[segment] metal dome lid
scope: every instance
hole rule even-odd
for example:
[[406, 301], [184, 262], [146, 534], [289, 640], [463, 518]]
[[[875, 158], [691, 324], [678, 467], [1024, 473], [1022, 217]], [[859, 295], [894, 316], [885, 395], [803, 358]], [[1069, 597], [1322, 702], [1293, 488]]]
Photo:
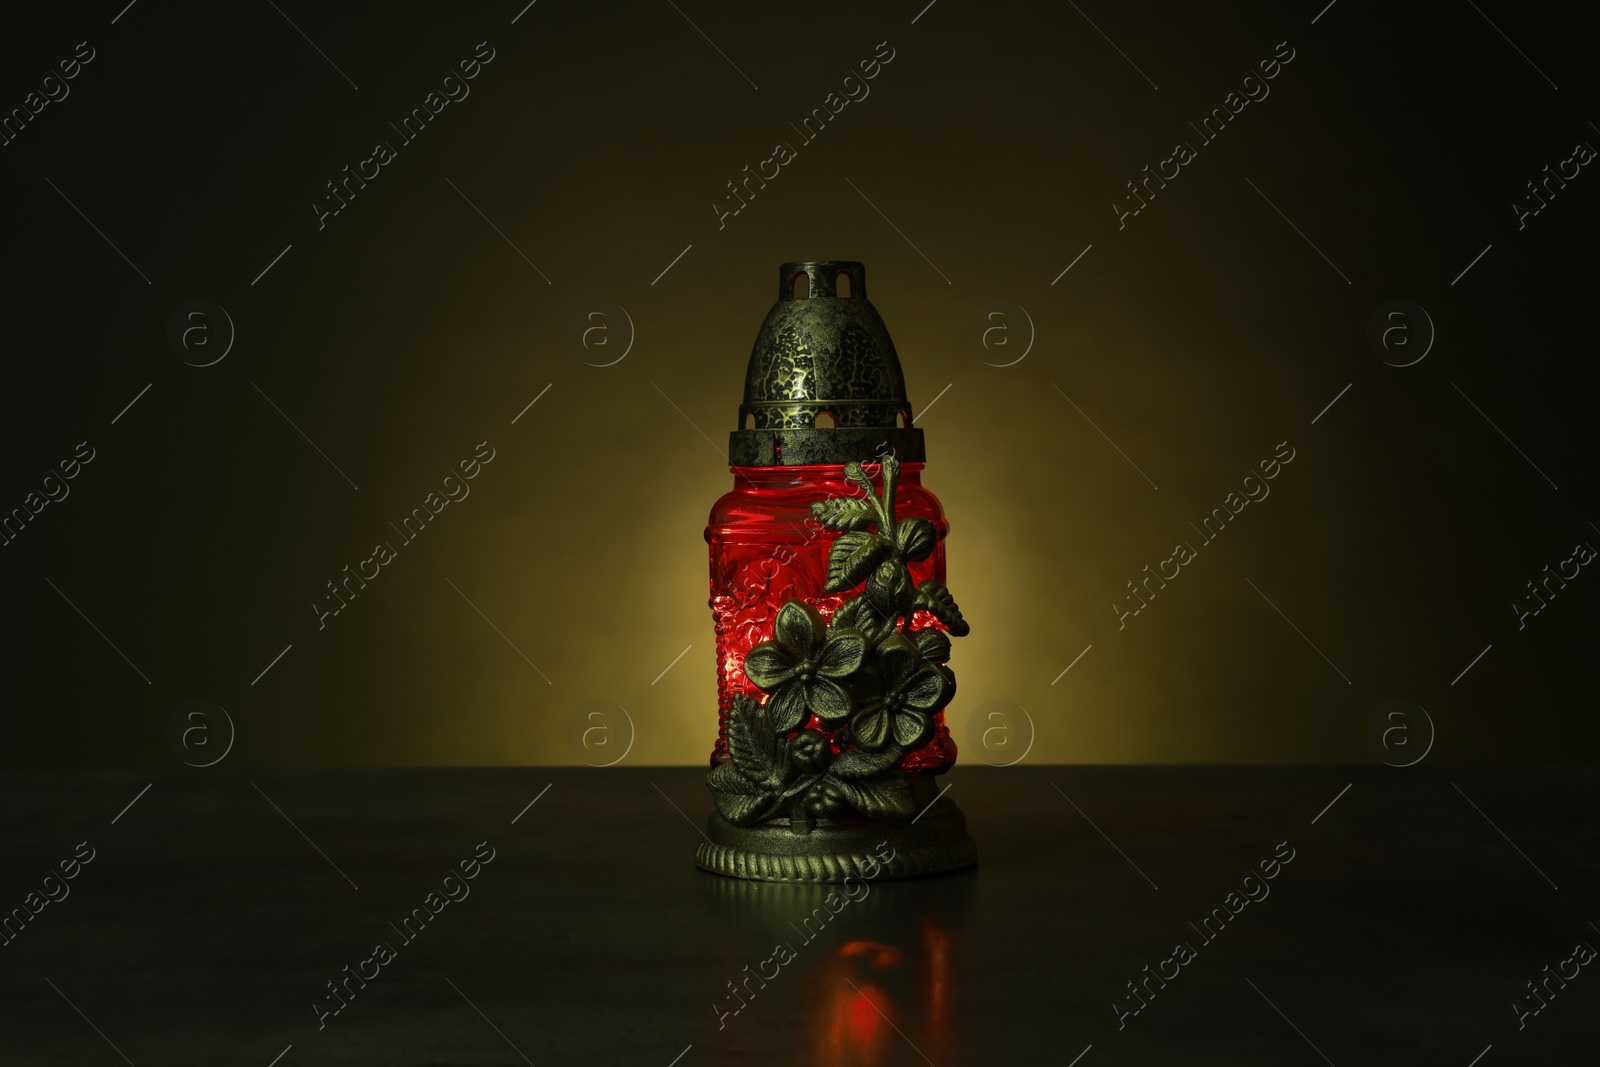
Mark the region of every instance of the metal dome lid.
[[779, 266], [779, 298], [768, 313], [752, 349], [739, 416], [741, 428], [730, 433], [729, 463], [734, 466], [782, 466], [870, 461], [891, 450], [903, 462], [925, 462], [922, 430], [911, 427], [911, 410], [897, 353], [882, 319], [868, 299], [864, 264], [852, 261], [796, 261]]

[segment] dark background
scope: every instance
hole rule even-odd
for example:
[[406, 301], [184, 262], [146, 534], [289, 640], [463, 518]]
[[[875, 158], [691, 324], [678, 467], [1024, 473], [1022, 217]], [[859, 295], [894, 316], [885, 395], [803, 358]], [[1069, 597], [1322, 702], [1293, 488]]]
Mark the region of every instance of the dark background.
[[[1509, 201], [1595, 131], [1591, 44], [1570, 18], [1515, 5], [1245, 5], [905, 3], [824, 7], [665, 2], [521, 5], [215, 5], [119, 1], [10, 12], [0, 39], [0, 108], [10, 110], [85, 39], [98, 55], [0, 156], [7, 268], [0, 508], [10, 510], [85, 439], [97, 457], [1, 554], [6, 766], [176, 765], [164, 729], [184, 700], [214, 701], [233, 717], [237, 765], [578, 763], [566, 726], [585, 701], [616, 701], [636, 727], [629, 763], [699, 763], [713, 740], [714, 686], [701, 531], [711, 503], [732, 484], [723, 459], [749, 348], [785, 259], [858, 258], [899, 349], [929, 443], [926, 474], [951, 516], [950, 583], [974, 631], [957, 649], [957, 740], [988, 706], [1027, 709], [1035, 762], [1365, 762], [1368, 718], [1393, 698], [1425, 707], [1438, 731], [1432, 761], [1589, 761], [1596, 755], [1591, 683], [1596, 598], [1588, 568], [1520, 632], [1510, 605], [1525, 582], [1599, 537], [1593, 473], [1595, 191], [1588, 167], [1519, 232]], [[486, 439], [497, 457], [431, 528], [322, 631], [309, 603]], [[310, 203], [482, 40], [497, 53], [470, 87], [319, 233]], [[1110, 607], [1282, 440], [1295, 462], [1124, 631]], [[1284, 40], [1296, 58], [1125, 230], [1109, 205]], [[711, 205], [883, 40], [896, 58], [722, 231]], [[191, 298], [226, 307], [238, 338], [216, 366], [188, 367], [166, 344], [167, 317]], [[1438, 339], [1420, 364], [1395, 369], [1367, 346], [1368, 317], [1395, 298], [1425, 307]], [[596, 368], [568, 336], [589, 299], [624, 306], [638, 334], [626, 360]], [[995, 302], [1028, 310], [1037, 343], [1015, 366], [972, 343]]]

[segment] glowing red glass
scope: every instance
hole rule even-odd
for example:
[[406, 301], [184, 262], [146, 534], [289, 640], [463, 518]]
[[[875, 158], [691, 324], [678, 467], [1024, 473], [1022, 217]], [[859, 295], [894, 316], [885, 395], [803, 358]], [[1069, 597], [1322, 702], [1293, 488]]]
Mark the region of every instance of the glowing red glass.
[[[727, 731], [731, 703], [741, 692], [760, 702], [764, 696], [743, 674], [744, 657], [757, 642], [770, 639], [778, 611], [786, 601], [797, 598], [813, 605], [828, 619], [846, 596], [824, 592], [828, 553], [837, 533], [821, 526], [810, 513], [810, 504], [831, 496], [862, 495], [844, 476], [842, 465], [733, 468], [735, 488], [715, 503], [705, 533], [710, 550], [710, 604], [714, 617], [718, 671], [719, 732], [710, 760], [713, 765], [728, 760]], [[949, 527], [937, 498], [920, 484], [921, 463], [903, 463], [896, 490], [897, 517], [920, 516], [932, 521], [938, 533], [938, 545], [927, 559], [908, 564], [914, 584], [930, 578], [945, 583], [944, 539]], [[956, 749], [941, 711], [934, 716], [934, 737], [923, 747], [906, 755], [899, 766], [910, 774], [941, 774], [955, 763]], [[917, 611], [912, 626], [948, 629], [926, 612]], [[833, 735], [822, 721], [812, 715], [802, 727]], [[881, 492], [881, 475], [875, 464], [865, 466]]]

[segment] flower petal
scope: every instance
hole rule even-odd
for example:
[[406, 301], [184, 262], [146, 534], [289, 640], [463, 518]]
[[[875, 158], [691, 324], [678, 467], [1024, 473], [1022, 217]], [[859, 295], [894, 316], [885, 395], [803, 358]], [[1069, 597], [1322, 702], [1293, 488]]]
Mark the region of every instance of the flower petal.
[[913, 642], [901, 634], [895, 633], [886, 638], [878, 645], [878, 657], [886, 685], [892, 692], [904, 688], [911, 680], [918, 667], [926, 665]]
[[826, 678], [817, 678], [810, 687], [809, 698], [810, 709], [823, 720], [835, 720], [847, 716], [853, 709], [852, 701], [848, 693], [836, 683]]
[[912, 678], [908, 679], [902, 690], [904, 703], [907, 707], [924, 711], [929, 711], [944, 705], [948, 700], [946, 679], [936, 668], [925, 666], [921, 670], [915, 671]]
[[889, 714], [879, 705], [860, 714], [852, 722], [852, 733], [858, 748], [875, 751], [882, 748], [888, 739], [889, 731]]
[[806, 694], [799, 684], [791, 683], [779, 687], [771, 696], [765, 705], [771, 720], [774, 733], [785, 733], [795, 730], [804, 720], [807, 709]]
[[808, 659], [822, 645], [826, 635], [826, 625], [820, 614], [813, 607], [798, 599], [790, 599], [780, 610], [774, 625], [774, 640], [788, 651], [792, 660]]
[[758, 687], [769, 692], [786, 683], [794, 676], [793, 666], [794, 658], [775, 642], [768, 641], [757, 644], [746, 654], [743, 666], [746, 677]]
[[912, 749], [920, 745], [929, 732], [931, 721], [928, 717], [914, 712], [903, 711], [893, 715], [893, 733], [897, 744], [906, 749]]
[[816, 661], [816, 672], [824, 677], [837, 679], [846, 677], [859, 669], [866, 653], [866, 639], [864, 634], [852, 629], [830, 630], [825, 647]]

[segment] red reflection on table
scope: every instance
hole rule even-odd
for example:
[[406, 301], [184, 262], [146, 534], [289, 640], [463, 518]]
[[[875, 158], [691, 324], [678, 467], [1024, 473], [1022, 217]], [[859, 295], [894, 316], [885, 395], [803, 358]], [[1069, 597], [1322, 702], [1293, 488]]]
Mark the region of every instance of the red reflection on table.
[[930, 918], [923, 917], [922, 928], [925, 958], [924, 967], [926, 978], [926, 1029], [932, 1045], [943, 1048], [949, 1041], [952, 1022], [951, 1003], [950, 936]]
[[[921, 938], [911, 967], [905, 966], [908, 952], [890, 943], [864, 939], [847, 940], [818, 970], [816, 977], [822, 991], [818, 1004], [819, 1017], [813, 1062], [830, 1067], [876, 1067], [900, 1059], [895, 1043], [909, 1042], [919, 1055], [936, 1055], [949, 1047], [953, 1027], [952, 1008], [951, 942], [949, 936], [934, 920], [924, 917], [920, 923]], [[921, 982], [920, 998], [924, 1006], [922, 1019], [908, 1018], [893, 990], [905, 990]]]

